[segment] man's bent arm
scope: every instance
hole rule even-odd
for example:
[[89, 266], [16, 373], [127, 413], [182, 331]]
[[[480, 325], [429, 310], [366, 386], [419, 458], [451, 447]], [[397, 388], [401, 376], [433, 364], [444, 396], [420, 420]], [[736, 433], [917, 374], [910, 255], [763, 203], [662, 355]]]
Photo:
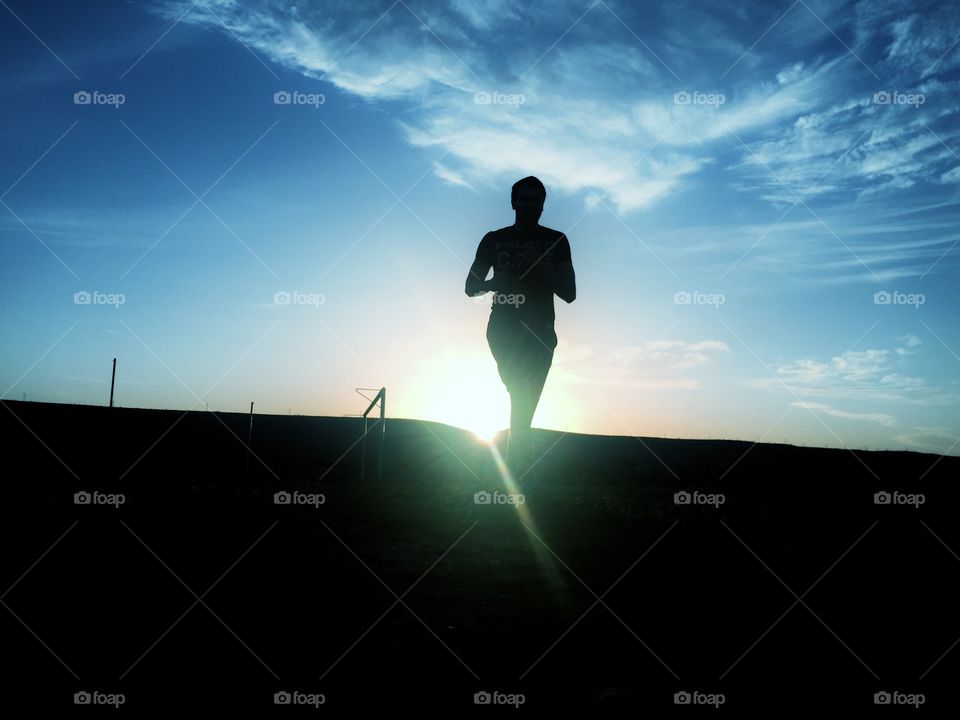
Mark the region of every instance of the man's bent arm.
[[484, 279], [491, 266], [485, 266], [484, 262], [479, 260], [475, 260], [472, 265], [465, 281], [465, 291], [466, 295], [471, 297], [479, 295], [493, 289], [493, 280], [486, 280]]
[[560, 263], [555, 266], [554, 275], [554, 291], [558, 296], [569, 304], [573, 302], [576, 298], [576, 293], [575, 276], [572, 264], [570, 261]]

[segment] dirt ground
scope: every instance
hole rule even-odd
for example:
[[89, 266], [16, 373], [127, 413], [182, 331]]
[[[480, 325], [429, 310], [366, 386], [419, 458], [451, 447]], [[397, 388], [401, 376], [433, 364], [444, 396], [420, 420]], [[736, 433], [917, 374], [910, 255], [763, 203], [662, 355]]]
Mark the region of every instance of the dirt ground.
[[481, 715], [509, 709], [568, 717], [618, 717], [635, 710], [675, 710], [684, 704], [739, 710], [840, 707], [870, 712], [880, 704], [958, 707], [960, 592], [959, 459], [909, 453], [873, 453], [736, 442], [588, 436], [539, 431], [539, 482], [520, 499], [498, 473], [492, 451], [459, 429], [411, 420], [387, 420], [384, 478], [376, 479], [376, 443], [369, 443], [365, 478], [360, 478], [361, 423], [353, 418], [256, 416], [251, 451], [247, 453], [248, 416], [3, 402], [8, 461], [3, 509], [4, 700], [33, 710], [77, 710], [83, 702], [140, 714], [159, 708], [303, 711], [353, 717], [366, 707], [412, 717], [434, 708]]

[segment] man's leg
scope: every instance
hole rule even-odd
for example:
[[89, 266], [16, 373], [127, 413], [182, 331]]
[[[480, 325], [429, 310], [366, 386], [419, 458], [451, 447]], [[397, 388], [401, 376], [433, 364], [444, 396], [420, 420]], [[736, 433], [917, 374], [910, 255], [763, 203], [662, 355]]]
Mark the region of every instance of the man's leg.
[[511, 426], [508, 444], [508, 464], [518, 480], [533, 465], [532, 421], [544, 387], [552, 358], [552, 353], [537, 353], [522, 378], [511, 391]]
[[525, 366], [522, 339], [516, 328], [508, 325], [498, 325], [491, 318], [487, 328], [487, 339], [496, 362], [499, 375], [511, 398], [510, 430], [508, 434], [505, 460], [510, 471], [516, 478], [516, 471], [520, 464], [525, 437], [524, 429], [529, 429], [533, 413], [529, 407], [529, 398], [523, 380]]
[[507, 464], [516, 479], [520, 478], [531, 464], [532, 446], [531, 425], [552, 360], [556, 339], [552, 329], [536, 334], [527, 327], [497, 326], [491, 318], [487, 328], [487, 339], [497, 364], [499, 374], [511, 397], [511, 412], [506, 459]]
[[519, 383], [510, 390], [511, 404], [511, 417], [506, 460], [509, 467], [517, 480], [529, 465], [531, 425], [535, 409], [528, 387], [523, 383]]

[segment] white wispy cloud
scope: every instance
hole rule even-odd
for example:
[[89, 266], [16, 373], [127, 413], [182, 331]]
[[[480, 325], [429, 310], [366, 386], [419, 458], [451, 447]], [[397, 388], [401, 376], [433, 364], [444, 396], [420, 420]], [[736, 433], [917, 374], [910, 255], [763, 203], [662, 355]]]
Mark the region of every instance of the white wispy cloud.
[[518, 21], [520, 17], [508, 0], [452, 0], [451, 9], [460, 14], [474, 29], [487, 31], [504, 24]]
[[915, 13], [892, 21], [889, 30], [891, 36], [885, 59], [888, 63], [910, 73], [921, 73], [925, 76], [938, 72], [942, 72], [960, 66], [960, 58], [955, 54], [951, 56], [946, 50], [956, 43], [960, 22], [955, 7], [950, 2], [940, 5], [931, 5], [924, 9], [924, 14]]
[[[918, 280], [933, 267], [947, 269], [951, 250], [960, 240], [956, 220], [916, 219], [912, 222], [890, 213], [886, 203], [861, 203], [847, 202], [826, 212], [812, 212], [799, 205], [777, 222], [776, 212], [767, 223], [735, 223], [722, 216], [716, 225], [699, 225], [647, 234], [645, 242], [670, 268], [708, 273], [716, 278], [756, 277], [757, 272], [778, 272], [778, 287], [787, 282], [807, 287], [861, 285], [871, 288], [869, 295], [884, 285], [910, 279]], [[924, 208], [929, 218], [938, 208]]]
[[695, 373], [729, 352], [727, 343], [715, 340], [690, 341], [664, 340], [653, 340], [634, 346], [628, 346], [601, 353], [588, 346], [570, 346], [562, 338], [555, 354], [551, 378], [553, 382], [604, 387], [657, 390], [696, 390], [702, 387], [701, 379]]
[[859, 413], [844, 411], [823, 403], [816, 403], [801, 401], [791, 403], [792, 406], [818, 411], [831, 416], [847, 419], [861, 421], [878, 423], [885, 426], [894, 426], [896, 423], [896, 417], [891, 415], [880, 413]]
[[899, 443], [914, 449], [932, 451], [944, 454], [955, 452], [960, 440], [955, 428], [939, 426], [915, 426], [908, 432], [896, 435], [894, 439]]
[[948, 183], [960, 183], [960, 165], [959, 165], [946, 172], [941, 175], [941, 182]]
[[453, 170], [438, 162], [434, 166], [434, 173], [440, 178], [452, 184], [461, 186], [473, 189], [473, 187], [469, 182], [465, 180], [461, 174]]
[[921, 377], [909, 374], [909, 356], [917, 354], [909, 349], [917, 347], [922, 343], [915, 336], [909, 335], [900, 339], [905, 343], [890, 349], [870, 349], [859, 351], [847, 351], [828, 360], [802, 358], [771, 368], [776, 378], [763, 377], [749, 382], [751, 386], [777, 392], [785, 392], [797, 398], [816, 397], [911, 405], [951, 405], [960, 401], [960, 395], [955, 390], [931, 385]]

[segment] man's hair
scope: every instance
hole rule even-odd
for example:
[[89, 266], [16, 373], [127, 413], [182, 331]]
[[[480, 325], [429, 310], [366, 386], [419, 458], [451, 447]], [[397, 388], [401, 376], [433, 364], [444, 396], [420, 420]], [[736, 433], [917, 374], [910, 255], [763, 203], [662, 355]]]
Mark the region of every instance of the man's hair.
[[528, 176], [518, 181], [512, 186], [511, 197], [511, 204], [515, 203], [517, 190], [522, 187], [530, 187], [539, 191], [543, 195], [544, 201], [546, 198], [546, 189], [542, 182], [535, 176]]

